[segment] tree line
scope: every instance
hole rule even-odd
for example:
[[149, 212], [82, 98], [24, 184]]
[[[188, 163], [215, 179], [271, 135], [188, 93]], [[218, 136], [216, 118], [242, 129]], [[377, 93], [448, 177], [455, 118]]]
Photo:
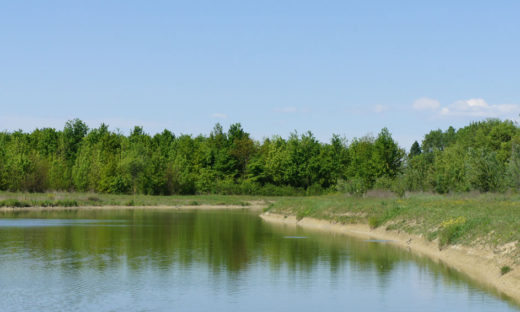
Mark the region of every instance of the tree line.
[[319, 142], [311, 132], [301, 134], [293, 133], [287, 138], [276, 136], [259, 141], [252, 139], [239, 123], [231, 125], [226, 131], [217, 123], [209, 135], [176, 135], [168, 130], [152, 135], [145, 133], [142, 127], [136, 126], [128, 136], [111, 130], [105, 123], [92, 130], [79, 118], [67, 122], [62, 131], [51, 128], [37, 129], [29, 133], [21, 131], [0, 132], [0, 190], [39, 192], [58, 190], [88, 192], [165, 195], [176, 194], [215, 194], [308, 195], [338, 191], [361, 195], [371, 189], [389, 189], [402, 195], [406, 191], [461, 192], [474, 190], [495, 192], [520, 188], [520, 129], [513, 121], [492, 119], [472, 123], [460, 129], [435, 130], [425, 135], [421, 144], [415, 141], [409, 152], [399, 147], [385, 127], [375, 136], [356, 138], [349, 142], [344, 138], [334, 134], [328, 143]]

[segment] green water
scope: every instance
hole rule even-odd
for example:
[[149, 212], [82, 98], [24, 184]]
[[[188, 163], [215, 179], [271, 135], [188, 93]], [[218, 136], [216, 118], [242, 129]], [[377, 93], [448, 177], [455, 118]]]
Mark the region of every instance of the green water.
[[5, 213], [0, 215], [0, 311], [318, 311], [518, 311], [517, 306], [450, 269], [380, 241], [365, 241], [340, 235], [328, 235], [266, 224], [256, 214], [246, 211], [89, 210]]

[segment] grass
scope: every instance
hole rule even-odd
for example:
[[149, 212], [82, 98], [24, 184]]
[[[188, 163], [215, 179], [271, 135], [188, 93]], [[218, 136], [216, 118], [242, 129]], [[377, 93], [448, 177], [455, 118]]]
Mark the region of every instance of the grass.
[[251, 201], [273, 201], [272, 197], [231, 195], [216, 195], [172, 196], [132, 195], [97, 194], [98, 193], [73, 193], [63, 192], [41, 193], [28, 193], [0, 192], [0, 207], [29, 207], [33, 206], [42, 207], [52, 207], [63, 206], [67, 207], [80, 206], [189, 206], [212, 205], [234, 205], [246, 207], [251, 205]]
[[504, 275], [508, 273], [512, 270], [511, 267], [510, 267], [506, 265], [507, 266], [502, 266], [501, 269], [501, 275]]
[[431, 240], [437, 240], [440, 248], [453, 244], [498, 246], [509, 242], [520, 241], [520, 231], [517, 230], [520, 223], [520, 196], [509, 194], [466, 194], [448, 195], [412, 194], [404, 198], [358, 197], [351, 197], [340, 194], [310, 197], [288, 197], [279, 199], [270, 207], [269, 211], [286, 215], [294, 215], [298, 218], [309, 217], [329, 220], [344, 224], [353, 223], [364, 223], [369, 224], [371, 228], [385, 227], [392, 230], [399, 230], [425, 237]]

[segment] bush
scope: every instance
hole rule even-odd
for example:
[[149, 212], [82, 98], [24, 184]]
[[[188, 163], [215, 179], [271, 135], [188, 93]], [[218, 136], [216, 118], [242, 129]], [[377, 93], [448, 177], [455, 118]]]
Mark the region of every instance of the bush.
[[391, 191], [401, 198], [405, 196], [406, 190], [406, 178], [403, 176], [401, 175], [399, 176], [393, 180], [391, 187]]
[[272, 204], [271, 202], [268, 206], [263, 208], [263, 212], [267, 212], [271, 210], [272, 210], [272, 209], [274, 206], [273, 202]]
[[370, 228], [373, 229], [374, 229], [380, 226], [381, 224], [381, 219], [375, 216], [371, 216], [373, 217], [369, 217], [368, 222]]
[[78, 202], [75, 200], [66, 199], [64, 200], [58, 200], [55, 202], [55, 206], [64, 207], [76, 207], [78, 206]]
[[502, 266], [501, 269], [501, 275], [504, 275], [508, 273], [512, 270], [511, 267], [510, 267], [506, 265], [507, 266]]
[[285, 185], [279, 186], [278, 186], [271, 184], [265, 184], [265, 185], [258, 187], [258, 188], [253, 195], [274, 196], [290, 196], [305, 195], [305, 193], [303, 189], [293, 187]]
[[33, 201], [32, 204], [34, 206], [49, 207], [53, 207], [54, 205], [54, 201], [48, 200], [44, 200], [42, 201]]
[[471, 149], [469, 153], [468, 167], [467, 171], [468, 179], [473, 189], [483, 192], [501, 192], [505, 191], [507, 182], [506, 177], [506, 169], [505, 164], [498, 159], [496, 152], [483, 150], [481, 149], [477, 150]]
[[7, 200], [0, 201], [0, 207], [30, 207], [31, 205], [29, 203], [21, 201], [14, 199], [5, 199]]
[[391, 190], [394, 183], [394, 180], [387, 176], [383, 176], [381, 177], [380, 177], [374, 182], [373, 189], [382, 190]]
[[87, 197], [87, 200], [93, 202], [100, 202], [102, 201], [99, 197], [95, 196], [91, 196]]
[[304, 209], [300, 210], [299, 209], [296, 215], [296, 218], [298, 221], [310, 215], [315, 211], [316, 207], [314, 206]]
[[309, 186], [306, 191], [306, 195], [311, 195], [309, 196], [316, 195], [322, 195], [324, 192], [324, 190], [322, 186], [318, 184], [314, 184], [310, 186]]
[[339, 191], [348, 193], [351, 195], [360, 197], [362, 196], [367, 192], [368, 188], [366, 183], [363, 178], [358, 177], [354, 177], [346, 181], [342, 181], [338, 182], [338, 189]]

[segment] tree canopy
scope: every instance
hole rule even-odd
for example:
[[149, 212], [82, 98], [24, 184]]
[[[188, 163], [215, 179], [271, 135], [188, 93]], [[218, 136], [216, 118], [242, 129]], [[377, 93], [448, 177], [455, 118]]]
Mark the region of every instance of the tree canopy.
[[391, 189], [398, 185], [409, 191], [432, 191], [442, 193], [476, 190], [484, 192], [517, 189], [520, 185], [520, 129], [513, 121], [492, 119], [472, 123], [460, 129], [434, 130], [425, 135], [421, 143], [414, 141], [408, 154], [394, 141], [389, 130], [384, 127], [376, 137], [368, 136], [353, 139], [350, 143], [344, 138], [334, 134], [329, 143], [321, 143], [310, 131], [302, 134], [294, 132], [287, 138], [276, 136], [259, 141], [253, 140], [240, 123], [232, 124], [226, 132], [218, 123], [208, 136], [176, 135], [167, 129], [152, 136], [137, 125], [127, 136], [110, 130], [107, 124], [90, 130], [80, 119], [68, 121], [62, 130], [49, 128], [37, 129], [29, 133], [18, 131], [0, 133], [0, 190], [40, 192], [54, 190], [141, 194], [200, 194], [204, 193], [285, 195], [294, 194], [316, 194], [337, 190], [340, 185], [352, 183], [364, 189], [386, 187]]

